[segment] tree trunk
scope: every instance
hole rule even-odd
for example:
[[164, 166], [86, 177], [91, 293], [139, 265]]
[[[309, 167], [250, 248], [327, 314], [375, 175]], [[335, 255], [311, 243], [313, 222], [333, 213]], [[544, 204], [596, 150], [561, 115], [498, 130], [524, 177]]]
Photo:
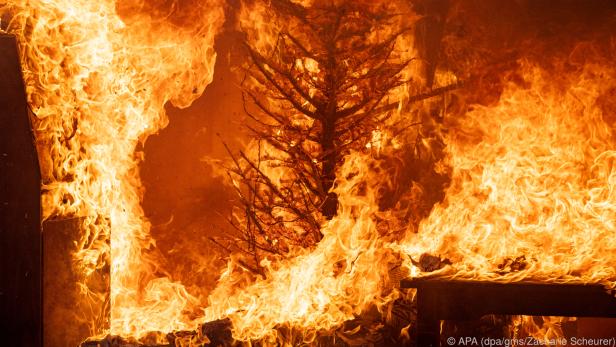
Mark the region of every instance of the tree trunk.
[[[337, 87], [338, 83], [336, 74], [337, 66], [335, 50], [336, 46], [335, 35], [332, 35], [326, 43], [327, 59], [325, 66], [325, 82], [327, 90], [326, 94], [328, 99], [322, 122], [322, 135], [321, 139], [322, 161], [322, 167], [321, 180], [325, 196], [321, 208], [321, 212], [329, 221], [337, 214], [338, 200], [336, 193], [330, 191], [334, 184], [338, 155], [335, 143], [337, 114], [336, 115], [337, 103]], [[331, 28], [332, 32], [336, 32], [337, 28]]]
[[321, 140], [321, 147], [323, 155], [321, 180], [325, 195], [321, 208], [321, 212], [327, 219], [331, 219], [336, 215], [338, 202], [337, 195], [330, 191], [334, 184], [336, 167], [338, 155], [334, 140], [335, 134], [335, 121], [332, 121], [333, 117], [327, 117], [322, 126], [323, 128]]

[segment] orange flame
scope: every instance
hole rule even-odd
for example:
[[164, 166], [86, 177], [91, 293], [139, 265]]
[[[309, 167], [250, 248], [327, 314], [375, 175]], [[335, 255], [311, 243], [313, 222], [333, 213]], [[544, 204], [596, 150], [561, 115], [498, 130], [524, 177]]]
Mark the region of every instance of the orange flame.
[[[262, 339], [276, 344], [279, 325], [303, 329], [305, 342], [313, 341], [316, 331], [336, 327], [373, 305], [381, 309], [400, 295], [388, 280], [392, 264], [430, 252], [453, 262], [437, 273], [444, 276], [505, 281], [523, 280], [597, 282], [616, 287], [615, 193], [613, 111], [602, 106], [600, 99], [614, 94], [616, 70], [605, 62], [585, 63], [578, 71], [557, 77], [530, 65], [522, 72], [531, 87], [510, 86], [496, 106], [478, 106], [463, 116], [446, 137], [447, 165], [452, 168], [452, 183], [445, 198], [421, 224], [417, 233], [410, 228], [401, 243], [380, 232], [376, 219], [393, 218], [394, 212], [379, 212], [377, 188], [384, 176], [375, 161], [365, 153], [351, 152], [339, 171], [336, 189], [340, 205], [338, 215], [323, 225], [323, 238], [314, 249], [295, 250], [285, 261], [263, 260], [266, 277], [250, 282], [231, 258], [199, 321], [230, 317], [237, 340]], [[7, 31], [18, 36], [29, 101], [34, 111], [37, 141], [49, 149], [40, 155], [45, 164], [44, 218], [73, 215], [84, 217], [83, 233], [76, 259], [85, 276], [108, 264], [111, 268], [111, 334], [140, 335], [150, 331], [168, 331], [192, 328], [196, 321], [188, 312], [199, 304], [180, 283], [157, 273], [157, 259], [147, 251], [156, 247], [140, 204], [142, 195], [138, 167], [142, 155], [138, 144], [166, 125], [165, 102], [186, 108], [212, 80], [214, 60], [213, 40], [223, 21], [222, 0], [208, 0], [190, 16], [190, 24], [173, 22], [169, 13], [121, 15], [116, 0], [11, 0], [0, 9], [11, 16]], [[395, 153], [400, 147], [385, 130], [376, 131], [368, 147]], [[250, 34], [266, 49], [277, 30], [267, 26]], [[391, 98], [402, 105], [412, 92], [407, 85], [393, 91]], [[244, 12], [244, 19], [273, 24], [259, 12]], [[421, 270], [406, 260], [409, 275], [422, 276]], [[402, 41], [401, 52], [412, 54], [411, 41]], [[297, 60], [307, 69], [315, 69], [311, 60]], [[136, 9], [145, 6], [144, 1], [130, 1]], [[400, 117], [409, 116], [398, 109]]]
[[[273, 344], [278, 337], [275, 328], [286, 325], [299, 328], [309, 342], [316, 331], [331, 329], [354, 317], [371, 305], [383, 307], [401, 294], [388, 285], [389, 272], [401, 253], [417, 259], [426, 252], [449, 259], [453, 264], [433, 273], [442, 276], [501, 281], [539, 280], [549, 282], [583, 282], [602, 283], [612, 288], [616, 285], [615, 263], [616, 237], [613, 225], [616, 197], [613, 193], [616, 175], [613, 170], [614, 142], [610, 121], [614, 119], [613, 110], [602, 108], [599, 100], [614, 91], [614, 71], [609, 65], [588, 63], [579, 72], [568, 74], [556, 79], [543, 69], [527, 64], [523, 72], [530, 87], [510, 86], [496, 106], [476, 106], [453, 127], [447, 138], [447, 164], [453, 168], [452, 182], [444, 202], [436, 206], [429, 217], [422, 222], [417, 233], [412, 229], [401, 243], [380, 235], [375, 218], [388, 215], [378, 211], [375, 186], [383, 181], [382, 173], [364, 153], [350, 153], [338, 175], [339, 214], [323, 227], [323, 238], [315, 249], [300, 251], [290, 259], [275, 263], [264, 261], [267, 278], [246, 286], [241, 277], [234, 277], [234, 263], [224, 272], [205, 312], [206, 320], [229, 317], [233, 323], [235, 338], [242, 340], [266, 338]], [[561, 318], [548, 319], [541, 329], [532, 320], [521, 316], [512, 327], [515, 334], [524, 334], [547, 339], [563, 335], [557, 323]], [[423, 271], [405, 260], [409, 276], [421, 276]], [[517, 256], [525, 256], [524, 263], [512, 264]]]
[[[35, 127], [37, 142], [46, 149], [41, 155], [44, 166], [43, 205], [45, 218], [60, 216], [85, 216], [76, 262], [86, 277], [96, 269], [109, 265], [111, 276], [111, 333], [128, 335], [154, 330], [167, 331], [187, 328], [189, 320], [184, 311], [193, 298], [177, 283], [168, 278], [155, 275], [156, 261], [147, 251], [154, 246], [140, 203], [142, 195], [138, 166], [142, 156], [138, 145], [167, 124], [164, 107], [167, 100], [179, 107], [186, 107], [201, 94], [211, 81], [216, 54], [213, 49], [214, 37], [223, 21], [222, 1], [207, 1], [197, 8], [193, 8], [195, 22], [188, 25], [167, 20], [172, 13], [136, 14], [122, 18], [119, 13], [119, 3], [113, 0], [96, 1], [84, 0], [10, 0], [0, 9], [11, 17], [7, 31], [18, 37], [29, 102], [36, 116]], [[140, 1], [133, 1], [131, 12], [145, 5]]]
[[523, 76], [532, 87], [526, 88], [511, 85], [502, 96], [498, 105], [491, 107], [478, 106], [467, 114], [451, 132], [447, 140], [448, 164], [453, 168], [451, 185], [444, 202], [434, 208], [429, 218], [420, 225], [418, 233], [410, 236], [401, 249], [414, 257], [427, 252], [447, 258], [454, 264], [442, 270], [442, 275], [467, 278], [510, 281], [528, 279], [551, 281], [601, 282], [614, 288], [616, 277], [616, 235], [614, 231], [615, 203], [614, 186], [616, 175], [613, 168], [615, 154], [612, 122], [614, 110], [603, 108], [600, 100], [614, 91], [615, 70], [608, 64], [588, 64], [580, 68], [579, 72], [556, 76], [532, 66], [527, 66]]
[[205, 321], [228, 317], [233, 323], [235, 338], [241, 340], [268, 338], [273, 344], [277, 336], [274, 328], [285, 325], [302, 329], [308, 342], [317, 330], [330, 329], [353, 317], [370, 305], [379, 305], [389, 302], [399, 296], [396, 291], [386, 291], [387, 269], [397, 260], [380, 237], [374, 217], [379, 210], [375, 199], [377, 195], [366, 183], [369, 171], [365, 155], [356, 154], [349, 157], [342, 169], [344, 175], [353, 177], [342, 182], [336, 190], [341, 193], [339, 215], [325, 225], [322, 232], [324, 237], [313, 251], [301, 250], [290, 259], [274, 263], [266, 260], [261, 263], [266, 269], [266, 278], [245, 287], [242, 276], [234, 276], [236, 264], [230, 261], [228, 269], [221, 276], [219, 284], [210, 297], [210, 306], [205, 309]]

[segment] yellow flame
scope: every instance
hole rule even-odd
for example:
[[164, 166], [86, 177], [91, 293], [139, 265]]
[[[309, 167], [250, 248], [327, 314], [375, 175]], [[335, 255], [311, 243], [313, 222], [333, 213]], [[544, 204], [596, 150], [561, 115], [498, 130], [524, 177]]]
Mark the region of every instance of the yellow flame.
[[140, 203], [142, 194], [138, 168], [142, 155], [137, 149], [140, 142], [167, 124], [164, 108], [167, 100], [179, 107], [187, 107], [211, 83], [216, 55], [213, 49], [214, 36], [223, 22], [222, 1], [207, 1], [194, 9], [196, 22], [182, 25], [157, 14], [148, 15], [130, 11], [126, 16], [119, 15], [119, 6], [133, 5], [137, 9], [146, 5], [139, 1], [117, 3], [113, 0], [10, 0], [1, 10], [10, 17], [7, 31], [17, 36], [21, 53], [23, 70], [29, 102], [36, 116], [35, 129], [37, 142], [46, 150], [40, 154], [44, 166], [43, 206], [45, 218], [60, 216], [85, 216], [76, 261], [86, 277], [97, 268], [110, 264], [111, 333], [128, 335], [153, 330], [166, 331], [187, 328], [186, 306], [192, 299], [179, 283], [155, 275], [156, 260], [146, 252], [154, 246]]
[[[600, 99], [613, 91], [615, 70], [608, 65], [587, 64], [578, 72], [558, 77], [528, 65], [523, 75], [531, 86], [527, 88], [511, 85], [503, 94], [498, 105], [491, 107], [478, 106], [467, 114], [452, 130], [447, 140], [448, 164], [453, 168], [452, 181], [445, 201], [434, 208], [429, 218], [422, 223], [417, 234], [410, 235], [403, 249], [415, 258], [424, 252], [450, 259], [452, 266], [443, 270], [443, 275], [467, 278], [512, 281], [527, 279], [550, 281], [602, 282], [612, 288], [616, 283], [616, 236], [615, 227], [616, 207], [614, 160], [616, 156], [612, 121], [615, 111], [601, 106]], [[519, 268], [514, 272], [508, 264], [517, 258]]]
[[370, 305], [379, 305], [389, 302], [399, 296], [396, 291], [387, 290], [386, 280], [388, 275], [386, 271], [395, 260], [391, 251], [386, 248], [377, 230], [374, 214], [378, 212], [378, 206], [375, 200], [376, 195], [365, 183], [370, 172], [366, 166], [367, 158], [358, 154], [349, 157], [342, 170], [352, 179], [343, 181], [337, 190], [341, 194], [339, 216], [330, 221], [323, 229], [323, 238], [314, 250], [302, 250], [289, 259], [274, 263], [265, 260], [261, 265], [265, 267], [267, 278], [246, 286], [241, 272], [234, 271], [237, 265], [231, 262], [226, 272], [221, 276], [219, 284], [210, 297], [209, 307], [205, 309], [205, 321], [227, 317], [231, 319], [234, 329], [234, 337], [243, 340], [267, 338], [272, 343], [276, 341], [277, 334], [274, 328], [281, 326], [289, 326], [302, 329], [308, 342], [317, 330], [333, 328], [357, 315]]
[[[309, 342], [315, 331], [331, 329], [354, 317], [371, 305], [384, 306], [401, 294], [388, 285], [389, 272], [401, 253], [417, 259], [426, 252], [451, 260], [453, 264], [438, 272], [442, 276], [501, 281], [539, 280], [547, 282], [592, 282], [614, 287], [616, 279], [616, 235], [614, 231], [615, 209], [614, 139], [609, 121], [614, 119], [614, 110], [602, 108], [598, 100], [614, 89], [614, 70], [606, 65], [587, 64], [579, 73], [572, 73], [556, 80], [545, 71], [528, 65], [523, 72], [531, 87], [511, 85], [496, 106], [477, 106], [452, 127], [447, 138], [447, 164], [453, 168], [452, 182], [444, 202], [436, 206], [429, 217], [422, 222], [417, 233], [412, 229], [401, 243], [381, 235], [377, 229], [376, 216], [380, 214], [373, 185], [383, 181], [383, 174], [364, 153], [350, 153], [338, 175], [339, 214], [325, 225], [321, 241], [313, 251], [304, 250], [289, 259], [276, 263], [265, 261], [266, 277], [247, 286], [231, 261], [205, 311], [205, 320], [229, 317], [234, 325], [234, 337], [241, 340], [268, 338], [273, 344], [278, 337], [275, 328], [287, 325], [301, 329]], [[563, 318], [545, 318], [541, 328], [529, 317], [517, 317], [511, 328], [514, 336], [531, 336], [545, 340], [563, 335], [559, 325]], [[423, 271], [406, 261], [409, 276], [422, 276]], [[519, 256], [525, 256], [523, 268], [516, 268], [509, 263]]]
[[[531, 66], [523, 72], [531, 87], [510, 86], [496, 106], [476, 106], [455, 124], [446, 139], [447, 163], [452, 169], [452, 182], [444, 202], [436, 206], [416, 233], [410, 229], [402, 243], [379, 231], [378, 185], [387, 177], [366, 153], [351, 152], [339, 172], [336, 189], [340, 205], [338, 215], [323, 226], [323, 238], [314, 249], [296, 250], [286, 260], [263, 260], [266, 277], [250, 281], [232, 258], [209, 299], [200, 321], [229, 317], [234, 326], [234, 337], [241, 340], [265, 338], [276, 344], [276, 327], [289, 326], [304, 330], [304, 340], [311, 341], [318, 330], [334, 328], [372, 305], [382, 308], [400, 295], [389, 282], [389, 269], [400, 260], [429, 253], [448, 259], [453, 263], [439, 272], [444, 276], [507, 281], [530, 279], [549, 281], [600, 282], [614, 288], [616, 279], [615, 187], [613, 121], [615, 111], [604, 108], [598, 100], [614, 90], [615, 70], [608, 64], [588, 64], [580, 71], [556, 77]], [[180, 283], [156, 273], [157, 259], [148, 252], [155, 246], [140, 204], [142, 192], [138, 171], [140, 142], [166, 125], [165, 103], [186, 107], [211, 83], [215, 58], [213, 40], [223, 21], [222, 0], [210, 0], [191, 10], [198, 14], [186, 22], [172, 22], [165, 13], [121, 15], [116, 0], [10, 0], [1, 11], [11, 16], [7, 31], [18, 36], [28, 97], [34, 112], [37, 142], [47, 150], [41, 154], [44, 164], [44, 218], [72, 215], [84, 217], [79, 252], [74, 255], [85, 276], [108, 264], [111, 268], [111, 333], [126, 335], [194, 328], [189, 311], [199, 304]], [[259, 50], [270, 51], [277, 29], [265, 12], [245, 8], [240, 23], [260, 22], [247, 35]], [[386, 146], [387, 133], [374, 133], [379, 152], [399, 150], [399, 146]], [[412, 91], [408, 84], [392, 92], [392, 101], [402, 104]], [[412, 42], [401, 39], [401, 57], [412, 53]], [[422, 276], [421, 270], [407, 262], [409, 276]], [[319, 67], [303, 59], [304, 68], [316, 71]], [[146, 2], [136, 0], [130, 3], [139, 10]], [[510, 262], [524, 255], [513, 270]]]

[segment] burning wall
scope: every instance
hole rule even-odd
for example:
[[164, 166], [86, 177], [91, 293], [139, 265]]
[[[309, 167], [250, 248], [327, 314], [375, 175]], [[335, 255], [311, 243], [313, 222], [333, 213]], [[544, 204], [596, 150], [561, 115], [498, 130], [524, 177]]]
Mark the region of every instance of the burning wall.
[[[141, 186], [137, 170], [140, 160], [139, 143], [166, 124], [164, 106], [167, 100], [180, 107], [186, 107], [201, 94], [212, 77], [215, 54], [212, 47], [214, 37], [223, 20], [222, 10], [218, 3], [192, 4], [187, 11], [176, 2], [149, 7], [144, 3], [118, 4], [114, 1], [100, 2], [67, 2], [11, 1], [3, 5], [3, 13], [11, 14], [6, 30], [19, 38], [26, 88], [34, 114], [35, 129], [43, 170], [43, 202], [45, 218], [70, 215], [83, 217], [82, 234], [74, 261], [84, 276], [84, 294], [89, 300], [104, 301], [106, 293], [88, 293], [87, 278], [97, 268], [109, 266], [111, 274], [111, 330], [128, 334], [138, 331], [177, 329], [182, 314], [180, 305], [191, 298], [180, 286], [155, 275], [155, 257], [147, 250], [155, 244], [149, 235], [149, 223], [145, 220], [140, 206]], [[160, 307], [159, 300], [165, 300], [165, 308]]]

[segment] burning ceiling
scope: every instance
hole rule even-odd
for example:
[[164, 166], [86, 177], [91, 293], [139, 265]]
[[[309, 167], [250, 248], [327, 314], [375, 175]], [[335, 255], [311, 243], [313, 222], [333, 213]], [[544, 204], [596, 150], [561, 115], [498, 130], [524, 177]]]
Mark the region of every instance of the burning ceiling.
[[[82, 300], [108, 308], [109, 326], [102, 330], [106, 334], [164, 339], [167, 332], [193, 329], [200, 323], [223, 320], [231, 323], [234, 340], [272, 343], [313, 343], [321, 335], [372, 311], [383, 317], [372, 321], [393, 320], [394, 303], [413, 297], [397, 287], [402, 277], [427, 275], [481, 280], [598, 283], [616, 289], [615, 174], [613, 170], [616, 73], [612, 59], [616, 52], [614, 7], [602, 2], [565, 1], [556, 9], [547, 1], [407, 1], [169, 1], [9, 0], [0, 3], [3, 31], [17, 36], [42, 170], [43, 218], [79, 217], [80, 237], [73, 264], [81, 275]], [[202, 95], [215, 76], [216, 38], [234, 40], [235, 53], [225, 56], [232, 68], [228, 75], [242, 92], [242, 116], [234, 119], [248, 129], [242, 136], [243, 149], [226, 146], [228, 153], [217, 158], [222, 179], [233, 200], [224, 237], [204, 237], [208, 242], [192, 248], [191, 253], [211, 253], [207, 246], [224, 256], [225, 266], [207, 268], [216, 285], [210, 292], [191, 286], [190, 271], [176, 273], [165, 271], [166, 254], [159, 252], [142, 204], [144, 191], [140, 173], [146, 139], [167, 126], [166, 104], [185, 109]], [[89, 282], [93, 272], [108, 268], [110, 292], [94, 291]], [[183, 343], [197, 343], [198, 338], [190, 334]], [[535, 324], [522, 318], [516, 324]]]

